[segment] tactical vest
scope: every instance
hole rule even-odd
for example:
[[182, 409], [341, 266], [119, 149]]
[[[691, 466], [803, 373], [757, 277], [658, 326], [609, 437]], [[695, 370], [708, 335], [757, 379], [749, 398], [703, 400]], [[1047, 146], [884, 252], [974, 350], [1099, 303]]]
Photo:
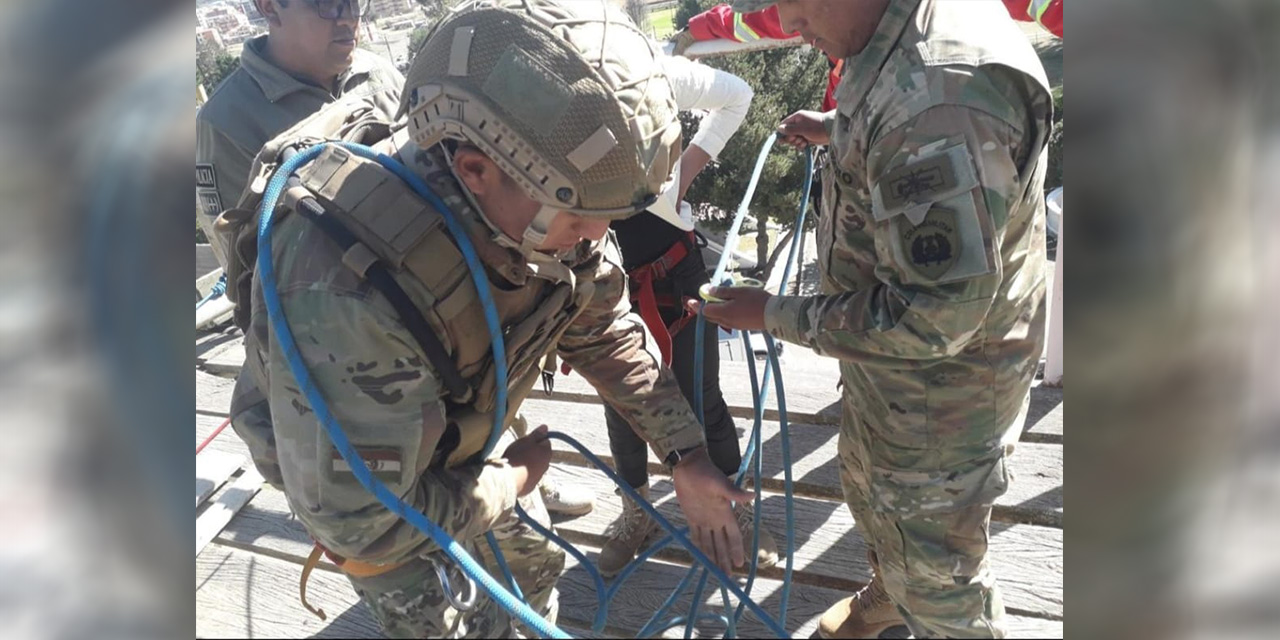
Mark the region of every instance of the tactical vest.
[[[363, 278], [372, 278], [372, 270], [382, 269], [398, 277], [410, 276], [423, 284], [428, 298], [414, 300], [412, 311], [396, 307], [407, 327], [416, 320], [407, 316], [418, 314], [429, 330], [428, 340], [436, 339], [446, 357], [434, 359], [427, 345], [422, 345], [439, 377], [458, 376], [463, 384], [450, 387], [445, 403], [448, 426], [430, 466], [462, 464], [481, 452], [491, 432], [497, 399], [496, 369], [487, 322], [472, 275], [440, 212], [417, 195], [408, 185], [376, 161], [368, 160], [332, 145], [295, 173], [301, 183], [288, 190], [277, 205], [276, 217], [300, 214], [303, 201], [310, 197], [351, 236], [341, 261]], [[578, 274], [592, 274], [601, 258], [598, 253], [572, 266], [557, 262], [529, 275], [523, 287], [489, 286], [502, 325], [508, 369], [508, 392], [505, 430], [515, 419], [517, 410], [541, 375], [541, 361], [590, 301], [595, 289], [590, 280], [578, 281]], [[256, 214], [227, 225], [235, 237], [237, 285], [251, 280], [255, 262], [248, 259], [250, 244], [256, 261]], [[236, 318], [249, 337], [250, 288], [237, 287]], [[261, 171], [241, 199], [242, 204], [252, 203], [255, 189], [258, 198], [276, 164], [264, 162]], [[437, 180], [432, 186], [446, 203], [463, 201], [456, 185]], [[330, 114], [329, 123], [340, 122], [345, 136], [359, 129], [348, 114]], [[277, 154], [293, 145], [314, 143], [297, 137], [273, 145]], [[454, 215], [471, 220], [476, 214], [465, 207]], [[389, 146], [405, 137], [398, 135], [378, 146]], [[473, 236], [471, 241], [478, 245], [491, 241]], [[362, 143], [373, 142], [364, 134]]]

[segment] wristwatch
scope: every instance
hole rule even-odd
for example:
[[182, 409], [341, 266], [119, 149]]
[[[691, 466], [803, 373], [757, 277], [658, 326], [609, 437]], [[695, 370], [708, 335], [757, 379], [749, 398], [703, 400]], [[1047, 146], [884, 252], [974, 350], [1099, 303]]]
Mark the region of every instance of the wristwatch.
[[696, 446], [680, 449], [673, 450], [664, 458], [663, 462], [669, 469], [673, 469], [681, 460], [702, 448], [706, 445], [696, 445]]

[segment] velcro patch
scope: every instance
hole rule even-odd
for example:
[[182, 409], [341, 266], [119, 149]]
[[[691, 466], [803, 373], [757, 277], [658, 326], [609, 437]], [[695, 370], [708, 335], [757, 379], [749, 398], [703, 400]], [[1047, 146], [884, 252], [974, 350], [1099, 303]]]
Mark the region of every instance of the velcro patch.
[[936, 281], [949, 271], [959, 257], [962, 247], [957, 228], [955, 212], [939, 207], [933, 207], [918, 226], [902, 224], [898, 227], [903, 253], [914, 269], [929, 281]]
[[196, 184], [197, 188], [209, 188], [216, 189], [216, 174], [213, 164], [209, 163], [196, 163]]
[[[397, 483], [401, 481], [403, 470], [403, 456], [400, 448], [388, 447], [357, 447], [356, 451], [367, 465], [375, 478], [388, 483]], [[331, 453], [331, 469], [336, 479], [347, 475], [352, 481], [355, 477], [351, 467], [335, 448]]]
[[197, 188], [197, 199], [201, 212], [210, 217], [216, 217], [222, 213], [223, 209], [219, 194], [215, 189], [205, 188]]
[[899, 213], [906, 213], [913, 224], [919, 224], [930, 204], [947, 199], [976, 187], [978, 183], [971, 157], [966, 146], [960, 143], [928, 156], [905, 164], [882, 175], [873, 188], [873, 214], [877, 221], [884, 220]]

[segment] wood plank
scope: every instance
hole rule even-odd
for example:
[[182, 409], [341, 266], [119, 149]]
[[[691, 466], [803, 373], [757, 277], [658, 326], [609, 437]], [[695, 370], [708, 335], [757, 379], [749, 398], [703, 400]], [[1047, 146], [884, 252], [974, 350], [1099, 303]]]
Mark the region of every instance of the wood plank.
[[[195, 284], [197, 292], [201, 297], [207, 296], [215, 284], [219, 281], [223, 274], [223, 270], [218, 266], [215, 259], [211, 270], [205, 271], [197, 275]], [[200, 256], [199, 246], [197, 246], [197, 263], [199, 263]], [[199, 264], [197, 264], [197, 268], [199, 271]]]
[[[837, 361], [792, 346], [782, 358], [786, 396], [790, 422], [838, 425], [840, 420], [839, 391], [834, 387], [839, 377]], [[1023, 440], [1038, 443], [1062, 444], [1063, 422], [1063, 390], [1043, 386], [1037, 380], [1031, 390], [1031, 404], [1025, 424]], [[746, 363], [725, 361], [721, 365], [721, 386], [732, 415], [740, 419], [753, 419], [754, 407]], [[197, 359], [204, 372], [220, 377], [233, 378], [238, 374], [244, 358], [243, 336], [237, 338]], [[593, 405], [600, 405], [598, 393], [579, 374], [556, 375], [554, 393], [549, 397], [537, 390], [530, 398]], [[766, 402], [765, 419], [775, 421], [779, 418], [772, 385]], [[758, 374], [763, 375], [763, 362], [757, 361]]]
[[[608, 618], [610, 626], [636, 632], [653, 615], [688, 571], [688, 567], [653, 560], [629, 578], [612, 600]], [[822, 615], [831, 604], [850, 594], [844, 591], [793, 583], [790, 591], [786, 629], [792, 638], [807, 638], [813, 634]], [[569, 617], [582, 611], [582, 618], [593, 617], [598, 605], [594, 584], [586, 571], [570, 557], [559, 585], [562, 616]], [[1063, 638], [1063, 621], [1009, 615], [1010, 638]], [[782, 581], [758, 577], [749, 595], [770, 615], [778, 615], [781, 603]], [[743, 614], [737, 627], [738, 637], [774, 637], [765, 625], [749, 612]], [[717, 589], [707, 588], [701, 611], [724, 612], [722, 599]], [[716, 623], [695, 626], [695, 637], [722, 637], [725, 627]], [[689, 612], [694, 584], [677, 601], [670, 611], [685, 613]], [[598, 552], [592, 547], [582, 547], [589, 560], [595, 563]], [[683, 625], [664, 634], [668, 638], [682, 637]], [[581, 625], [589, 628], [590, 621], [583, 618]], [[738, 602], [730, 595], [731, 607]]]
[[[992, 563], [1004, 591], [1005, 604], [1016, 614], [1053, 618], [1062, 617], [1063, 531], [1030, 525], [1010, 525], [998, 523], [992, 525]], [[794, 583], [848, 590], [856, 589], [869, 578], [870, 570], [865, 557], [865, 546], [859, 533], [853, 530], [853, 520], [844, 504], [829, 501], [798, 499], [795, 504], [797, 546]], [[301, 524], [291, 518], [284, 495], [268, 487], [218, 536], [221, 543], [258, 546], [301, 557], [308, 553], [312, 544]], [[557, 523], [557, 531], [577, 545], [602, 546], [604, 529], [620, 512], [620, 502], [598, 472], [563, 466], [548, 472], [557, 480], [594, 488], [598, 504], [591, 514]], [[667, 481], [654, 482], [653, 494], [661, 511], [674, 521], [682, 521]], [[782, 496], [766, 493], [761, 514], [772, 523], [785, 523], [785, 504]], [[687, 563], [689, 557], [681, 551], [662, 552], [661, 559]], [[779, 525], [772, 530], [780, 545], [785, 545], [785, 530]], [[761, 574], [776, 581], [784, 576], [780, 567]]]
[[196, 551], [197, 557], [205, 546], [217, 536], [241, 508], [248, 504], [263, 486], [264, 479], [251, 464], [237, 480], [221, 494], [217, 500], [209, 504], [196, 519]]
[[[998, 521], [1019, 522], [1061, 527], [1063, 506], [1063, 449], [1061, 444], [1019, 443], [1009, 462], [1016, 478], [1007, 493], [998, 500], [992, 517]], [[792, 470], [796, 494], [842, 500], [836, 451], [837, 429], [829, 425], [792, 423], [790, 427], [792, 454]], [[536, 394], [522, 406], [522, 412], [534, 424], [546, 423], [576, 438], [611, 464], [602, 407], [595, 405], [548, 400], [540, 394]], [[197, 371], [197, 409], [203, 413], [225, 416], [234, 384], [229, 380]], [[776, 421], [765, 421], [762, 426], [764, 489], [783, 491], [783, 478], [779, 426]], [[565, 443], [554, 441], [557, 461], [585, 466], [585, 459]], [[650, 471], [655, 475], [666, 475], [666, 470], [650, 453]], [[739, 432], [744, 441], [752, 421], [738, 418]], [[228, 430], [215, 443], [238, 439]], [[231, 451], [246, 451], [242, 447]]]
[[[782, 357], [783, 379], [789, 418], [798, 421], [829, 424], [838, 424], [840, 417], [840, 393], [836, 387], [839, 377], [838, 362], [833, 359], [819, 357], [794, 345], [789, 345], [786, 354]], [[752, 396], [749, 371], [745, 361], [722, 361], [720, 374], [721, 388], [732, 415], [743, 418], [754, 417], [754, 400]], [[568, 375], [557, 374], [552, 399], [570, 402], [600, 403], [598, 392], [583, 378], [575, 372]], [[765, 401], [767, 419], [778, 420], [775, 389], [771, 381], [769, 397]], [[764, 361], [756, 360], [757, 376], [764, 376]], [[531, 397], [546, 398], [542, 393], [537, 392]]]
[[215, 350], [219, 350], [229, 343], [241, 338], [242, 334], [233, 324], [209, 329], [197, 331], [196, 346], [197, 365], [199, 365], [202, 359], [208, 357]]
[[371, 613], [359, 601], [347, 579], [331, 570], [321, 569], [313, 572], [308, 589], [309, 602], [325, 611], [329, 619], [322, 621], [306, 610], [298, 600], [298, 582], [301, 568], [300, 564], [256, 553], [214, 544], [196, 558], [196, 636], [200, 638], [295, 638], [299, 637], [338, 638], [348, 637], [369, 638], [381, 637], [378, 626]]
[[195, 375], [196, 400], [195, 405], [197, 412], [213, 415], [218, 415], [224, 418], [228, 415], [235, 383], [234, 379], [214, 375], [197, 369]]
[[[1008, 492], [999, 498], [993, 517], [1001, 521], [1030, 523], [1061, 527], [1063, 504], [1063, 447], [1057, 444], [1019, 443], [1009, 463], [1016, 477]], [[792, 455], [791, 468], [796, 494], [843, 501], [837, 452], [838, 427], [791, 423], [788, 430]], [[546, 400], [537, 395], [523, 404], [520, 412], [534, 425], [544, 424], [573, 437], [612, 465], [602, 407]], [[762, 424], [762, 473], [766, 480], [761, 484], [766, 489], [780, 492], [785, 490], [780, 423], [765, 420]], [[587, 462], [578, 451], [562, 441], [554, 440], [557, 461], [586, 466]], [[738, 431], [744, 452], [752, 420], [737, 419]], [[650, 451], [649, 456], [651, 474], [665, 476], [670, 474]]]
[[197, 330], [213, 327], [231, 321], [235, 305], [227, 296], [223, 295], [209, 300], [195, 311], [195, 326]]
[[243, 365], [245, 357], [243, 335], [215, 351], [211, 351], [206, 357], [198, 359], [199, 365], [203, 370], [214, 375], [229, 378], [235, 378]]
[[1063, 389], [1044, 386], [1037, 380], [1031, 390], [1031, 402], [1022, 440], [1060, 444], [1063, 444], [1064, 412], [1064, 402]]
[[229, 479], [239, 469], [245, 464], [245, 457], [211, 450], [206, 450], [196, 456], [196, 506], [198, 507]]
[[[1060, 529], [1020, 524], [992, 523], [990, 561], [1003, 589], [1006, 606], [1017, 613], [1042, 617], [1061, 618], [1063, 603], [1063, 533]], [[796, 546], [795, 560], [796, 582], [848, 589], [852, 589], [870, 576], [870, 569], [865, 557], [865, 543], [854, 527], [854, 520], [843, 503], [798, 497], [794, 502]], [[547, 474], [559, 482], [591, 487], [596, 490], [596, 508], [586, 515], [557, 522], [557, 531], [576, 543], [603, 545], [605, 528], [622, 513], [620, 501], [598, 471], [554, 465]], [[781, 548], [785, 549], [785, 497], [767, 492], [762, 499], [761, 514]], [[652, 482], [651, 497], [664, 515], [676, 523], [684, 522], [667, 479]], [[673, 552], [660, 557], [688, 562], [684, 552]], [[765, 571], [768, 577], [780, 579], [783, 575], [780, 567]]]
[[[839, 420], [839, 394], [835, 386], [839, 378], [838, 366], [835, 360], [816, 356], [792, 345], [782, 361], [789, 414], [796, 420], [836, 424]], [[740, 417], [752, 417], [754, 405], [746, 362], [726, 362], [721, 365], [722, 390], [733, 414]], [[244, 362], [243, 338], [241, 337], [226, 346], [199, 359], [199, 365], [204, 371], [218, 376], [235, 378]], [[556, 375], [554, 399], [572, 402], [600, 403], [600, 399], [594, 388], [578, 374]], [[776, 399], [770, 399], [766, 401], [767, 417], [777, 420]], [[758, 374], [763, 376], [763, 361], [757, 361]], [[770, 398], [775, 394], [771, 385]]]
[[[196, 560], [196, 637], [246, 637], [250, 638], [325, 637], [380, 638], [380, 633], [371, 614], [361, 603], [346, 579], [323, 564], [312, 576], [308, 589], [308, 600], [329, 614], [323, 622], [305, 610], [296, 597], [301, 558], [216, 543]], [[653, 561], [633, 576], [612, 601], [606, 634], [624, 638], [635, 632], [687, 571], [686, 567]], [[595, 589], [586, 572], [571, 557], [558, 587], [560, 594], [560, 627], [579, 637], [586, 637], [597, 606]], [[827, 605], [844, 596], [843, 592], [804, 585], [792, 585], [787, 628], [793, 637], [808, 637]], [[1010, 637], [1062, 638], [1062, 621], [1010, 616]], [[752, 590], [753, 597], [770, 613], [777, 613], [781, 582], [759, 578]], [[765, 628], [749, 614], [745, 614], [739, 627], [740, 637], [766, 637]], [[706, 607], [720, 610], [719, 595], [713, 592], [707, 596]], [[688, 611], [688, 593], [673, 610]], [[592, 562], [599, 552], [592, 548], [582, 548]], [[706, 626], [705, 630], [717, 636], [722, 631]], [[678, 638], [679, 629], [665, 635]]]
[[203, 276], [214, 271], [222, 271], [210, 244], [203, 244], [197, 243], [195, 246], [195, 262], [196, 272], [195, 276], [198, 281]]
[[[247, 447], [229, 425], [219, 436], [210, 442], [202, 452], [200, 456], [213, 452], [241, 456], [247, 461], [252, 459]], [[196, 440], [197, 444], [210, 434], [225, 420], [225, 416], [196, 414], [195, 418], [196, 426]]]

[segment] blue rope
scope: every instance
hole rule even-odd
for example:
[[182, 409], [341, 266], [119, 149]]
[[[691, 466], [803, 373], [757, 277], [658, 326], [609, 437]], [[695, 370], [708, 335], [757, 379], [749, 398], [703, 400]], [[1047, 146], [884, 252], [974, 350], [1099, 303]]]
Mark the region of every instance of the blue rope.
[[221, 297], [225, 293], [227, 285], [227, 277], [225, 271], [215, 283], [208, 294], [196, 303], [196, 310], [200, 309], [203, 305], [212, 300]]
[[639, 506], [692, 555], [696, 563], [705, 568], [714, 577], [727, 587], [734, 596], [744, 601], [754, 614], [779, 637], [786, 637], [786, 631], [755, 602], [750, 600], [729, 576], [689, 540], [682, 530], [677, 528], [666, 518], [659, 513], [653, 505], [643, 498], [613, 470], [583, 445], [568, 435], [554, 431], [548, 433], [548, 438], [560, 440], [575, 448], [585, 459], [603, 472], [632, 500]]
[[[578, 561], [579, 565], [583, 567], [591, 577], [596, 587], [598, 601], [596, 617], [592, 627], [593, 634], [599, 635], [603, 633], [607, 618], [609, 599], [604, 580], [598, 570], [581, 551], [530, 516], [518, 503], [514, 508], [518, 517], [541, 535], [564, 549]], [[501, 557], [501, 552], [495, 548], [495, 552]]]
[[[349, 442], [307, 370], [287, 322], [277, 290], [270, 232], [275, 206], [291, 173], [320, 154], [325, 145], [316, 145], [297, 154], [282, 165], [268, 185], [259, 214], [258, 265], [268, 317], [292, 374], [318, 419], [362, 486], [393, 512], [434, 540], [495, 602], [542, 636], [564, 638], [571, 637], [534, 612], [527, 604], [496, 581], [447, 532], [408, 505], [375, 478]], [[725, 623], [727, 637], [736, 636], [736, 621], [746, 607], [779, 637], [785, 637], [785, 611], [790, 582], [794, 541], [788, 445], [786, 435], [785, 404], [780, 397], [788, 503], [788, 547], [787, 576], [784, 584], [782, 616], [776, 621], [748, 596], [755, 577], [757, 553], [753, 552], [747, 592], [741, 588], [686, 537], [686, 529], [677, 529], [600, 459], [573, 438], [558, 432], [549, 432], [548, 438], [562, 440], [577, 449], [589, 462], [601, 470], [669, 534], [626, 567], [613, 584], [606, 588], [603, 579], [582, 553], [517, 507], [516, 514], [527, 524], [578, 559], [595, 581], [600, 602], [593, 631], [600, 634], [607, 618], [607, 605], [625, 580], [646, 560], [670, 542], [678, 542], [687, 549], [695, 561], [684, 580], [641, 631], [653, 631], [657, 621], [682, 593], [694, 572], [701, 568], [702, 573], [691, 613], [664, 624], [662, 631], [685, 622], [687, 635], [698, 620], [717, 620]], [[488, 456], [503, 431], [507, 406], [507, 365], [501, 327], [486, 276], [469, 238], [448, 207], [416, 176], [395, 159], [359, 144], [335, 143], [362, 157], [375, 160], [409, 184], [413, 190], [441, 213], [472, 274], [490, 330], [498, 390], [494, 424], [483, 454]], [[773, 134], [767, 139], [730, 232], [713, 281], [722, 282], [727, 261], [760, 176], [768, 152], [777, 136]], [[717, 614], [697, 614], [708, 573], [719, 582], [727, 611], [729, 592], [739, 599], [739, 608], [732, 618]], [[752, 361], [753, 394], [757, 399], [754, 433], [737, 480], [740, 486], [748, 460], [755, 460], [756, 500], [760, 499], [760, 428], [767, 388], [757, 389]], [[491, 531], [486, 538], [508, 583], [517, 594], [520, 590]], [[765, 336], [772, 368], [765, 371], [765, 386], [772, 370], [779, 396], [782, 392], [780, 367], [771, 337]], [[701, 380], [705, 318], [699, 313], [695, 370]], [[695, 403], [702, 421], [701, 383], [695, 385]], [[755, 516], [753, 544], [758, 552], [759, 513]], [[796, 253], [794, 245], [784, 280]]]

